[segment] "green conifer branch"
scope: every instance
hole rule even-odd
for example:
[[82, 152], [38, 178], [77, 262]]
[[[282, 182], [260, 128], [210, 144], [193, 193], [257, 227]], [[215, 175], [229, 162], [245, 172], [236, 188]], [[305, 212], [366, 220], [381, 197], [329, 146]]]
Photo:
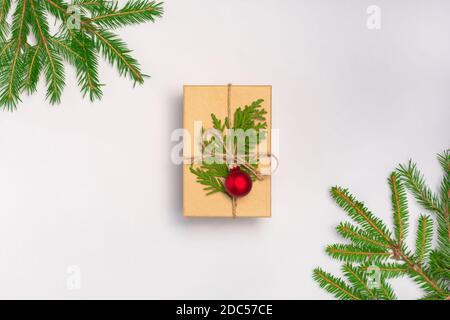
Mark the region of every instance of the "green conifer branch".
[[431, 250], [431, 244], [433, 233], [433, 224], [431, 218], [427, 216], [422, 215], [419, 217], [416, 244], [416, 253], [415, 253], [418, 264], [422, 265], [427, 257]]
[[388, 244], [392, 244], [391, 236], [390, 232], [386, 226], [381, 220], [377, 218], [365, 207], [363, 203], [358, 201], [345, 189], [338, 187], [333, 187], [331, 190], [331, 195], [339, 206], [344, 209], [353, 220], [358, 223], [368, 232], [376, 236], [381, 238]]
[[441, 209], [438, 197], [431, 190], [426, 184], [424, 177], [420, 171], [418, 170], [417, 165], [410, 160], [407, 165], [399, 165], [398, 171], [401, 176], [403, 181], [405, 185], [411, 192], [418, 202], [420, 204], [427, 210], [437, 212], [435, 213], [440, 213]]
[[393, 172], [388, 180], [391, 191], [391, 195], [392, 208], [394, 215], [394, 222], [395, 232], [397, 243], [401, 246], [403, 243], [404, 238], [406, 238], [408, 229], [408, 217], [409, 219], [405, 188], [401, 182], [397, 173]]
[[44, 11], [39, 2], [36, 3], [32, 0], [28, 0], [30, 4], [31, 15], [32, 17], [31, 24], [33, 32], [38, 40], [38, 42], [43, 49], [44, 55], [44, 72], [46, 76], [47, 87], [47, 97], [49, 98], [51, 104], [59, 103], [62, 91], [65, 84], [65, 80], [64, 69], [61, 57], [59, 56], [49, 40], [51, 38], [48, 25]]
[[[12, 45], [10, 51], [6, 51], [3, 62], [5, 66], [0, 77], [0, 105], [11, 111], [20, 100], [20, 93], [24, 87], [25, 69], [25, 56], [22, 54], [24, 49], [29, 28], [27, 21], [30, 19], [28, 1], [25, 0], [18, 3], [13, 14], [13, 20], [11, 34], [11, 39]], [[4, 12], [6, 20], [7, 12]]]
[[114, 7], [111, 8], [107, 6], [97, 7], [97, 13], [89, 20], [102, 28], [116, 28], [134, 24], [149, 22], [154, 22], [155, 18], [159, 17], [163, 14], [162, 3], [156, 3], [155, 1], [139, 0], [131, 0], [124, 5], [121, 9]]
[[377, 294], [378, 299], [389, 300], [397, 300], [397, 297], [393, 289], [390, 284], [387, 281], [386, 283], [386, 279], [383, 275], [380, 280], [380, 282], [379, 287], [375, 288], [376, 296]]
[[367, 276], [368, 274], [359, 268], [355, 267], [348, 263], [343, 265], [342, 270], [343, 273], [347, 278], [355, 290], [359, 291], [361, 295], [365, 296], [367, 300], [368, 299], [377, 299], [377, 296], [375, 290], [369, 286]]
[[408, 265], [388, 262], [379, 262], [369, 261], [364, 263], [360, 266], [361, 270], [366, 271], [374, 269], [374, 266], [377, 270], [381, 271], [385, 279], [397, 278], [405, 276], [409, 271]]
[[445, 253], [442, 249], [438, 250], [432, 250], [429, 257], [429, 271], [432, 277], [437, 280], [440, 286], [444, 288], [450, 288], [450, 260], [449, 255]]
[[344, 244], [335, 244], [327, 246], [326, 251], [329, 255], [335, 259], [345, 262], [352, 262], [363, 263], [369, 260], [372, 261], [383, 261], [389, 258], [391, 254], [389, 251], [381, 249], [376, 250], [370, 247], [359, 246]]
[[[64, 61], [74, 66], [77, 74], [77, 81], [83, 96], [88, 95], [91, 101], [102, 98], [101, 84], [98, 74], [99, 53], [123, 75], [128, 77], [135, 83], [142, 84], [146, 76], [142, 73], [138, 61], [131, 56], [131, 51], [123, 40], [107, 29], [111, 29], [141, 23], [154, 22], [156, 18], [161, 17], [163, 12], [162, 3], [146, 0], [128, 0], [120, 7], [103, 0], [77, 0], [72, 3], [64, 0], [15, 0], [16, 4], [10, 27], [7, 19], [13, 0], [0, 0], [0, 107], [9, 110], [15, 109], [24, 90], [29, 94], [35, 93], [40, 77], [44, 77], [47, 85], [47, 97], [52, 104], [60, 103], [62, 93], [65, 83]], [[48, 23], [49, 15], [56, 17], [60, 22], [61, 27], [56, 34], [51, 34]], [[32, 35], [37, 41], [37, 46], [29, 43]], [[79, 22], [79, 27], [74, 27], [70, 22], [74, 19]], [[81, 10], [73, 13], [74, 6]]]
[[27, 61], [26, 63], [27, 67], [27, 71], [25, 81], [25, 85], [24, 83], [26, 89], [29, 94], [33, 93], [36, 89], [39, 76], [42, 69], [42, 56], [40, 44], [28, 48], [27, 55]]
[[[376, 217], [346, 189], [338, 187], [331, 188], [331, 195], [336, 202], [359, 226], [355, 226], [347, 222], [340, 223], [336, 230], [346, 239], [350, 240], [352, 244], [335, 244], [327, 247], [326, 251], [331, 257], [344, 262], [343, 273], [351, 284], [348, 285], [342, 280], [324, 272], [320, 269], [314, 270], [314, 278], [322, 288], [342, 299], [395, 299], [396, 295], [386, 280], [407, 275], [423, 289], [425, 293], [423, 299], [450, 299], [450, 264], [448, 240], [448, 222], [445, 212], [448, 194], [448, 151], [439, 156], [439, 160], [445, 171], [444, 180], [440, 199], [433, 195], [430, 190], [425, 184], [423, 177], [412, 162], [391, 174], [388, 180], [391, 191], [391, 198], [394, 220], [395, 240], [382, 220]], [[416, 236], [416, 250], [412, 254], [404, 242], [407, 235], [408, 219], [409, 214], [405, 190], [405, 186], [411, 191], [421, 205], [433, 212], [438, 213], [439, 235], [440, 239], [438, 249], [432, 250], [433, 224], [431, 217], [424, 215], [420, 216]], [[367, 272], [375, 270], [380, 273], [379, 287], [371, 288], [368, 284]]]
[[11, 4], [11, 0], [0, 0], [0, 41], [3, 42], [5, 41], [7, 36], [9, 25], [7, 21], [7, 16], [10, 9]]
[[363, 230], [347, 222], [342, 222], [344, 223], [339, 224], [337, 228], [338, 233], [345, 239], [349, 239], [356, 245], [358, 245], [380, 249], [380, 248], [385, 249], [390, 249], [390, 245], [383, 240], [376, 237], [374, 239], [374, 235]]
[[313, 277], [315, 281], [319, 283], [320, 287], [332, 294], [337, 298], [343, 300], [364, 300], [365, 297], [363, 296], [352, 287], [347, 284], [341, 279], [326, 272], [319, 268], [316, 268], [313, 273]]
[[449, 215], [450, 195], [450, 150], [446, 149], [442, 154], [438, 155], [438, 159], [444, 172], [440, 188], [441, 206], [441, 213], [437, 215], [438, 229], [438, 241], [440, 245], [441, 250], [446, 250], [446, 253], [450, 260], [450, 219]]
[[443, 171], [443, 176], [440, 189], [439, 196], [433, 193], [429, 187], [425, 183], [425, 179], [418, 169], [416, 164], [411, 161], [405, 165], [400, 165], [397, 170], [402, 176], [402, 180], [404, 180], [406, 185], [417, 200], [425, 209], [430, 211], [435, 215], [438, 228], [438, 245], [436, 249], [431, 251], [429, 265], [427, 270], [443, 288], [450, 288], [450, 224], [449, 213], [450, 175], [450, 150], [446, 149], [445, 151], [438, 155], [438, 159]]

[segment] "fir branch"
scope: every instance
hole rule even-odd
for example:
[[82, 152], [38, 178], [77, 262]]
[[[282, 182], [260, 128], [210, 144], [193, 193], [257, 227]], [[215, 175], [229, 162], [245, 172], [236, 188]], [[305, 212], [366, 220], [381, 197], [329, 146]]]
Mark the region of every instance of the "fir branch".
[[333, 187], [331, 190], [331, 194], [339, 206], [345, 210], [353, 220], [361, 225], [367, 232], [375, 235], [380, 237], [386, 241], [386, 243], [392, 244], [391, 234], [385, 225], [381, 220], [377, 218], [365, 207], [363, 203], [358, 201], [350, 194], [348, 190], [338, 187]]
[[84, 58], [79, 52], [80, 51], [74, 50], [71, 46], [71, 41], [57, 37], [50, 37], [49, 39], [57, 53], [66, 61], [71, 63], [72, 64], [76, 63], [76, 61], [81, 60], [85, 59]]
[[8, 15], [9, 10], [11, 5], [11, 0], [0, 0], [0, 23], [4, 23], [5, 22]]
[[83, 94], [83, 98], [88, 93], [91, 101], [102, 98], [102, 91], [101, 89], [102, 85], [99, 80], [98, 69], [98, 55], [95, 49], [95, 45], [91, 37], [83, 31], [71, 34], [72, 40], [72, 48], [81, 53], [83, 59], [77, 59], [74, 63], [77, 73], [77, 80]]
[[207, 191], [207, 195], [209, 195], [220, 192], [226, 194], [224, 184], [221, 178], [225, 178], [228, 173], [228, 168], [226, 164], [218, 164], [214, 163], [210, 164], [203, 163], [200, 168], [195, 168], [191, 166], [190, 169], [191, 173], [197, 176], [196, 181], [201, 184], [205, 186], [203, 190]]
[[432, 295], [438, 299], [450, 299], [450, 293], [446, 290], [442, 288], [436, 283], [432, 280], [428, 274], [428, 270], [418, 269], [410, 272], [410, 278], [425, 291], [426, 295]]
[[[121, 27], [135, 24], [151, 22], [163, 15], [162, 3], [145, 0], [128, 0], [121, 8], [115, 5], [111, 6], [109, 1], [99, 0], [79, 0], [69, 3], [63, 0], [16, 0], [11, 28], [6, 18], [11, 7], [12, 0], [0, 0], [0, 107], [14, 111], [24, 90], [30, 94], [36, 91], [38, 81], [41, 76], [45, 77], [47, 88], [47, 97], [51, 104], [59, 103], [65, 83], [64, 60], [76, 68], [78, 84], [83, 96], [89, 95], [90, 100], [100, 99], [102, 95], [101, 84], [98, 77], [99, 53], [103, 55], [109, 63], [116, 67], [120, 75], [127, 76], [136, 83], [143, 83], [145, 76], [139, 68], [139, 63], [131, 55], [131, 51], [122, 39], [104, 28]], [[48, 15], [54, 16], [60, 23], [60, 28], [55, 34], [51, 33], [48, 23]], [[69, 22], [76, 18], [80, 24], [80, 28], [75, 30]], [[71, 12], [73, 6], [80, 8], [79, 16]], [[28, 40], [32, 34], [38, 43], [31, 45]]]
[[374, 239], [373, 237], [374, 235], [367, 232], [347, 222], [342, 222], [337, 228], [338, 233], [344, 238], [349, 239], [356, 245], [360, 245], [378, 248], [384, 248], [390, 249], [390, 245], [383, 239], [378, 238]]
[[[0, 54], [0, 59], [5, 56], [5, 55], [14, 43], [11, 39], [10, 41], [3, 41], [1, 44], [0, 49], [1, 47]], [[0, 66], [4, 66], [6, 64], [2, 63], [1, 62]], [[2, 61], [1, 59], [0, 62]]]
[[19, 96], [24, 86], [25, 70], [25, 56], [21, 54], [25, 46], [27, 34], [28, 34], [28, 24], [25, 22], [29, 20], [29, 14], [28, 1], [20, 1], [17, 5], [13, 14], [12, 31], [11, 30], [12, 48], [13, 51], [9, 55], [7, 50], [5, 53], [5, 59], [3, 62], [7, 64], [2, 72], [2, 76], [0, 78], [0, 105], [9, 110], [14, 110], [16, 105], [20, 100]]
[[404, 239], [407, 235], [408, 223], [409, 214], [408, 213], [408, 206], [405, 189], [399, 178], [398, 174], [396, 172], [392, 172], [388, 180], [391, 190], [391, 194], [392, 208], [394, 215], [394, 221], [395, 233], [397, 241], [400, 246], [402, 245]]
[[376, 250], [370, 247], [359, 246], [343, 244], [335, 244], [327, 246], [326, 251], [329, 255], [335, 259], [345, 262], [352, 262], [363, 263], [369, 261], [383, 261], [389, 259], [390, 255], [391, 255], [389, 251], [380, 249]]
[[113, 2], [109, 1], [101, 0], [76, 0], [72, 2], [74, 3], [73, 4], [78, 6], [84, 13], [97, 14], [105, 10], [105, 7], [110, 7], [112, 6], [108, 4]]
[[42, 68], [42, 57], [41, 48], [40, 44], [29, 48], [28, 50], [26, 62], [27, 68], [27, 72], [25, 80], [25, 87], [29, 95], [30, 94], [36, 91], [37, 84]]
[[385, 278], [383, 277], [381, 277], [379, 286], [375, 291], [377, 296], [385, 300], [397, 300], [397, 297], [393, 289], [390, 285], [391, 284], [387, 283]]
[[450, 288], [450, 256], [443, 250], [432, 250], [429, 256], [429, 270], [431, 277], [438, 280], [440, 286], [444, 288]]
[[410, 160], [407, 165], [399, 165], [397, 170], [401, 176], [403, 181], [405, 185], [412, 193], [416, 199], [425, 209], [439, 213], [441, 212], [440, 204], [438, 198], [426, 185], [425, 179], [421, 173], [417, 168], [417, 165]]
[[424, 268], [414, 261], [414, 258], [409, 256], [405, 253], [401, 252], [400, 255], [402, 260], [408, 265], [410, 277], [423, 289], [428, 293], [438, 294], [442, 299], [450, 298], [450, 293], [448, 289], [442, 288], [440, 283], [432, 278], [430, 270], [428, 268]]
[[64, 77], [64, 69], [61, 58], [57, 54], [56, 50], [51, 45], [48, 41], [50, 38], [49, 30], [45, 14], [39, 3], [36, 6], [33, 0], [29, 0], [31, 6], [33, 31], [34, 32], [39, 44], [43, 47], [44, 54], [46, 63], [44, 69], [46, 76], [46, 81], [48, 86], [47, 93], [47, 98], [50, 98], [50, 103], [52, 104], [59, 103], [62, 91], [65, 84]]
[[424, 261], [427, 257], [430, 252], [431, 248], [431, 244], [433, 233], [433, 226], [431, 218], [427, 216], [422, 215], [419, 217], [416, 244], [416, 252], [415, 254], [417, 263], [422, 265]]
[[11, 6], [11, 0], [0, 0], [0, 41], [5, 41], [8, 33], [9, 25], [7, 21], [7, 17]]
[[428, 294], [421, 298], [420, 300], [442, 300], [442, 297], [440, 295], [433, 293], [429, 293], [431, 294]]
[[129, 25], [155, 21], [155, 18], [162, 16], [163, 10], [162, 3], [156, 3], [155, 1], [139, 0], [131, 0], [125, 4], [125, 6], [120, 9], [116, 7], [111, 8], [104, 6], [89, 20], [102, 28], [110, 28], [112, 29]]
[[360, 294], [367, 297], [367, 299], [377, 299], [376, 293], [367, 283], [367, 274], [359, 269], [354, 267], [350, 264], [343, 264], [342, 271], [352, 285], [354, 289], [360, 292]]
[[116, 67], [120, 75], [129, 76], [129, 78], [140, 84], [144, 83], [144, 76], [141, 72], [138, 62], [130, 54], [130, 50], [122, 40], [116, 35], [108, 31], [101, 31], [94, 28], [88, 28], [95, 36], [96, 41], [95, 42], [97, 48], [108, 62], [112, 65]]
[[349, 284], [342, 279], [325, 272], [321, 268], [316, 268], [313, 273], [313, 278], [320, 286], [322, 288], [332, 294], [337, 298], [343, 300], [395, 300], [397, 298], [391, 286], [386, 281], [386, 277], [379, 275], [374, 275], [373, 273], [359, 267], [354, 266], [350, 264], [343, 264], [342, 271], [349, 283]]
[[[440, 199], [426, 186], [424, 177], [417, 168], [416, 164], [411, 161], [406, 165], [400, 165], [398, 171], [403, 175], [402, 178], [406, 181], [407, 185], [419, 203], [426, 209], [434, 213], [438, 224], [438, 246], [436, 250], [432, 251], [433, 260], [431, 261], [426, 269], [429, 274], [421, 277], [431, 279], [442, 288], [447, 288], [447, 292], [450, 285], [450, 278], [448, 270], [450, 263], [450, 225], [448, 207], [449, 202], [450, 172], [450, 154], [448, 148], [444, 152], [438, 155], [438, 159], [444, 172], [443, 178], [441, 184]], [[431, 285], [431, 288], [435, 288], [435, 285]], [[428, 280], [426, 285], [430, 285]]]
[[[391, 174], [388, 180], [392, 194], [391, 198], [394, 218], [396, 241], [393, 240], [389, 231], [384, 223], [367, 209], [362, 202], [357, 201], [347, 190], [339, 187], [333, 187], [331, 193], [338, 205], [343, 208], [350, 217], [360, 225], [363, 229], [346, 222], [342, 223], [336, 228], [344, 238], [352, 240], [352, 244], [335, 244], [327, 247], [326, 252], [334, 258], [347, 263], [343, 268], [353, 287], [349, 288], [360, 293], [362, 297], [368, 298], [395, 299], [395, 294], [386, 279], [407, 275], [425, 291], [424, 299], [450, 299], [450, 251], [447, 240], [448, 221], [444, 214], [446, 206], [442, 206], [440, 211], [436, 210], [438, 204], [447, 201], [447, 181], [443, 183], [445, 189], [440, 199], [434, 196], [424, 182], [423, 177], [411, 161], [408, 167], [402, 166], [398, 171]], [[416, 239], [416, 250], [413, 255], [404, 244], [408, 222], [408, 211], [404, 184], [410, 189], [420, 203], [429, 210], [438, 213], [437, 218], [443, 232], [439, 234], [439, 246], [438, 250], [432, 250], [433, 227], [431, 218], [427, 216], [420, 216]], [[375, 270], [381, 272], [381, 280], [379, 288], [369, 292], [365, 286], [366, 272]], [[448, 152], [439, 158], [445, 172], [444, 181], [448, 176]], [[318, 279], [315, 274], [315, 279], [324, 288], [323, 279]], [[399, 262], [392, 263], [392, 259]]]
[[315, 281], [319, 283], [320, 287], [332, 294], [337, 298], [343, 300], [360, 300], [365, 299], [351, 287], [346, 284], [343, 280], [328, 273], [319, 268], [316, 268], [313, 273], [313, 277]]
[[68, 5], [62, 0], [45, 0], [44, 4], [49, 13], [50, 13], [57, 18], [64, 22], [66, 22], [66, 20], [69, 14], [68, 13]]
[[361, 265], [361, 270], [365, 271], [369, 270], [374, 269], [374, 267], [382, 273], [385, 279], [396, 278], [398, 278], [406, 275], [409, 271], [408, 265], [388, 262], [378, 262], [370, 261]]
[[450, 219], [449, 215], [450, 195], [450, 150], [445, 150], [443, 153], [438, 155], [438, 159], [441, 166], [444, 172], [442, 180], [440, 189], [441, 205], [441, 211], [442, 213], [437, 216], [438, 228], [438, 241], [442, 250], [446, 250], [448, 255], [450, 255]]
[[438, 154], [438, 160], [443, 170], [445, 175], [449, 175], [450, 173], [450, 149], [448, 149], [444, 151], [443, 150], [442, 154]]

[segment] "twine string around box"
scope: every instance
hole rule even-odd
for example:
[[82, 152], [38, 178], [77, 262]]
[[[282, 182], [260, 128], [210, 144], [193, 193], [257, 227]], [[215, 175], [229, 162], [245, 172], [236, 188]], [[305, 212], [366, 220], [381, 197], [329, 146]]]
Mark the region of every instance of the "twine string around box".
[[[255, 176], [257, 180], [262, 181], [263, 179], [263, 174], [259, 170], [255, 168], [248, 162], [243, 158], [231, 151], [227, 148], [222, 136], [216, 131], [212, 131], [212, 135], [208, 130], [203, 133], [202, 138], [202, 159], [222, 157], [226, 162], [228, 158], [233, 160], [231, 164], [237, 163], [243, 166], [248, 170]], [[203, 156], [203, 151], [206, 147], [205, 140], [205, 136], [209, 133], [214, 137], [218, 144], [225, 152], [212, 155]], [[232, 84], [227, 84], [227, 111], [229, 127], [232, 128], [231, 119], [231, 92]], [[279, 166], [279, 159], [273, 153], [268, 153], [268, 156], [276, 160], [276, 165], [274, 170], [271, 170], [270, 174], [264, 174], [267, 175], [271, 175], [276, 172]], [[232, 201], [232, 217], [236, 218], [237, 201], [236, 197], [231, 197]], [[191, 157], [190, 160], [195, 161], [195, 157]]]

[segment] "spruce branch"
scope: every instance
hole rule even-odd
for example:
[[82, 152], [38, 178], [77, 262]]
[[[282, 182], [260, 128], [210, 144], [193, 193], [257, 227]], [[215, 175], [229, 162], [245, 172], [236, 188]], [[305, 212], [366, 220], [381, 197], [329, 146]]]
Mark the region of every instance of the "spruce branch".
[[[408, 170], [392, 172], [388, 180], [391, 191], [391, 198], [395, 230], [394, 237], [382, 220], [376, 217], [346, 189], [334, 186], [331, 190], [331, 196], [337, 203], [357, 225], [344, 222], [338, 225], [337, 231], [344, 238], [350, 240], [351, 244], [336, 244], [327, 246], [326, 251], [333, 258], [343, 262], [343, 272], [349, 281], [351, 285], [341, 286], [348, 293], [355, 293], [351, 296], [343, 293], [335, 286], [345, 284], [342, 280], [324, 272], [320, 269], [314, 270], [314, 278], [322, 288], [333, 294], [338, 298], [362, 299], [395, 299], [396, 295], [386, 280], [407, 275], [423, 289], [425, 293], [424, 299], [450, 299], [449, 283], [449, 264], [448, 245], [440, 246], [438, 250], [432, 250], [433, 226], [432, 219], [425, 215], [420, 216], [416, 239], [416, 250], [412, 254], [404, 242], [407, 234], [408, 220], [409, 215], [405, 189], [408, 184], [403, 175]], [[380, 280], [376, 288], [367, 287], [368, 281], [367, 273], [374, 270], [380, 273]], [[414, 172], [410, 177], [420, 177], [421, 183], [413, 185], [420, 185], [421, 194], [430, 194], [422, 190], [428, 190], [416, 168], [412, 164], [409, 168]], [[418, 201], [423, 204], [423, 198], [418, 197]], [[435, 204], [443, 200], [436, 199]], [[433, 207], [426, 207], [434, 212]]]
[[[82, 10], [96, 12], [100, 11], [106, 4], [107, 6], [108, 1], [106, 0], [73, 0], [72, 3], [79, 6]], [[109, 2], [109, 3], [113, 4], [113, 2]]]
[[440, 189], [441, 205], [441, 214], [438, 214], [437, 218], [438, 224], [438, 240], [440, 244], [441, 249], [444, 250], [447, 248], [447, 255], [450, 256], [449, 249], [450, 251], [450, 220], [449, 215], [450, 193], [450, 150], [445, 150], [443, 153], [438, 155], [438, 160], [441, 165], [444, 172], [442, 180]]
[[77, 72], [77, 79], [83, 95], [83, 98], [87, 93], [91, 101], [97, 99], [101, 99], [103, 93], [101, 89], [102, 85], [99, 80], [98, 69], [98, 55], [93, 42], [83, 31], [79, 34], [73, 37], [77, 40], [73, 43], [73, 47], [77, 50], [82, 53], [83, 57], [84, 58], [75, 60], [75, 65]]
[[450, 260], [449, 255], [442, 250], [432, 250], [429, 257], [429, 271], [432, 277], [437, 280], [441, 287], [446, 288], [450, 288]]
[[326, 272], [319, 268], [316, 268], [313, 273], [313, 277], [315, 281], [319, 283], [320, 287], [332, 294], [337, 298], [343, 300], [363, 300], [365, 296], [363, 296], [352, 287], [347, 284], [341, 279], [331, 274]]
[[403, 185], [400, 181], [398, 174], [395, 172], [393, 172], [388, 180], [391, 191], [392, 196], [391, 197], [392, 205], [392, 209], [394, 213], [394, 221], [395, 233], [398, 244], [401, 246], [405, 237], [407, 236], [408, 222], [409, 217], [405, 189]]
[[385, 279], [404, 277], [409, 271], [408, 266], [404, 264], [395, 263], [389, 262], [379, 262], [369, 261], [364, 263], [360, 266], [361, 270], [366, 271], [371, 270], [375, 268], [380, 271], [381, 271]]
[[407, 165], [399, 165], [398, 170], [406, 187], [409, 189], [416, 199], [425, 209], [439, 213], [441, 212], [439, 200], [437, 196], [431, 190], [426, 184], [424, 177], [420, 171], [418, 170], [417, 165], [410, 160]]
[[390, 249], [390, 245], [382, 239], [376, 237], [372, 234], [365, 231], [347, 222], [342, 222], [344, 223], [339, 224], [337, 228], [338, 233], [345, 239], [350, 239], [354, 244], [373, 248], [378, 249], [382, 248], [383, 249]]
[[77, 62], [78, 60], [82, 60], [85, 58], [82, 56], [82, 52], [81, 50], [79, 51], [71, 47], [72, 43], [60, 37], [54, 36], [49, 38], [50, 42], [52, 42], [54, 48], [61, 57], [67, 62], [69, 62], [73, 64]]
[[380, 282], [379, 287], [375, 289], [375, 290], [377, 297], [378, 297], [384, 300], [397, 300], [397, 297], [394, 291], [388, 282], [386, 282], [386, 278], [384, 277], [383, 276], [380, 280]]
[[0, 0], [0, 40], [1, 42], [5, 41], [7, 36], [9, 25], [7, 21], [7, 16], [10, 9], [11, 4], [11, 0]]
[[[11, 48], [6, 51], [4, 59], [2, 62], [6, 64], [4, 69], [0, 78], [0, 105], [11, 111], [20, 100], [20, 93], [24, 87], [25, 69], [26, 71], [25, 60], [25, 56], [22, 54], [25, 46], [26, 40], [29, 30], [29, 26], [26, 22], [31, 18], [29, 13], [28, 2], [25, 0], [18, 3], [13, 14], [13, 20], [11, 34], [11, 40], [12, 44]], [[7, 12], [4, 12], [6, 20]]]
[[333, 187], [331, 190], [331, 195], [340, 207], [344, 209], [353, 220], [361, 225], [365, 230], [373, 235], [382, 239], [388, 244], [392, 244], [391, 233], [383, 222], [372, 214], [364, 205], [363, 203], [358, 201], [350, 194], [348, 190], [343, 188], [337, 187]]
[[111, 8], [107, 6], [97, 7], [97, 13], [89, 20], [98, 26], [105, 28], [116, 28], [134, 24], [149, 22], [154, 22], [155, 18], [161, 16], [163, 12], [162, 3], [157, 3], [153, 1], [141, 0], [131, 0], [125, 4], [125, 6], [120, 9], [116, 7]]
[[[16, 0], [11, 25], [7, 19], [13, 0], [0, 0], [0, 107], [9, 110], [14, 110], [25, 90], [29, 95], [35, 92], [40, 78], [44, 77], [47, 87], [47, 98], [52, 105], [60, 103], [65, 80], [64, 62], [74, 66], [81, 93], [92, 101], [102, 97], [102, 84], [99, 79], [98, 70], [99, 55], [103, 56], [107, 61], [117, 69], [119, 74], [128, 77], [135, 83], [142, 84], [146, 75], [142, 73], [138, 61], [131, 56], [131, 51], [123, 40], [109, 30], [130, 25], [153, 22], [163, 14], [162, 3], [148, 0], [129, 0], [121, 6], [113, 5], [107, 0], [76, 0], [71, 3], [64, 0]], [[60, 21], [60, 27], [55, 34], [50, 31], [48, 19], [50, 14]], [[75, 27], [70, 23], [75, 20], [79, 23], [79, 27]], [[30, 44], [31, 37], [36, 39], [36, 44]]]
[[32, 14], [32, 22], [31, 24], [33, 32], [38, 42], [43, 48], [45, 65], [44, 66], [44, 72], [46, 76], [47, 87], [47, 98], [49, 98], [51, 104], [55, 104], [60, 102], [61, 93], [65, 83], [64, 67], [63, 66], [61, 57], [57, 55], [57, 51], [53, 48], [49, 42], [50, 36], [49, 29], [45, 13], [43, 9], [40, 5], [40, 2], [36, 5], [34, 0], [29, 0]]
[[360, 269], [352, 266], [352, 265], [347, 263], [343, 265], [342, 270], [344, 274], [352, 285], [354, 289], [360, 292], [360, 294], [366, 297], [366, 299], [378, 299], [375, 290], [368, 285], [368, 274]]
[[120, 75], [127, 76], [136, 83], [142, 84], [144, 81], [144, 76], [141, 71], [138, 62], [130, 54], [130, 50], [125, 43], [118, 36], [111, 32], [107, 31], [103, 31], [93, 28], [87, 29], [94, 34], [95, 44], [96, 48], [100, 51], [106, 60], [112, 65], [116, 67]]
[[26, 59], [27, 59], [26, 65], [28, 66], [25, 81], [25, 87], [28, 93], [30, 94], [36, 91], [39, 76], [41, 72], [42, 68], [42, 50], [39, 43], [38, 45], [28, 48]]
[[327, 246], [326, 251], [329, 255], [335, 259], [345, 262], [354, 262], [363, 263], [367, 261], [374, 261], [378, 262], [386, 260], [390, 257], [391, 253], [387, 250], [379, 249], [374, 249], [370, 247], [358, 246], [350, 244], [335, 244]]
[[438, 155], [438, 160], [443, 170], [443, 176], [441, 184], [439, 196], [433, 193], [429, 187], [425, 183], [425, 179], [418, 169], [416, 164], [410, 160], [408, 164], [399, 166], [397, 170], [401, 175], [406, 185], [417, 200], [425, 209], [432, 212], [436, 218], [438, 228], [438, 247], [431, 252], [429, 266], [428, 270], [437, 281], [442, 288], [450, 288], [450, 225], [449, 212], [450, 180], [450, 150], [446, 149], [442, 153]]
[[433, 233], [433, 226], [431, 218], [427, 216], [422, 215], [419, 217], [416, 244], [416, 260], [420, 266], [422, 265], [429, 254], [431, 250], [431, 244]]

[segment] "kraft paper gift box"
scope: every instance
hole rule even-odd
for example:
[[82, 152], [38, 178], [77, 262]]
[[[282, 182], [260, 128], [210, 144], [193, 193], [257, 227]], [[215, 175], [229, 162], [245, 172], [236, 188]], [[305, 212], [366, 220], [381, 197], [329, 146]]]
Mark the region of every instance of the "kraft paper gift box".
[[[228, 106], [230, 106], [231, 118], [237, 108], [246, 106], [259, 99], [263, 99], [262, 107], [267, 111], [266, 117], [267, 127], [266, 147], [269, 155], [271, 146], [271, 103], [272, 87], [267, 85], [234, 85], [230, 87], [226, 85], [211, 86], [207, 85], [184, 85], [184, 104], [183, 125], [185, 130], [189, 133], [190, 139], [184, 139], [183, 152], [185, 159], [191, 158], [194, 153], [194, 127], [195, 121], [201, 121], [204, 128], [212, 128], [211, 116], [212, 112], [220, 119], [224, 119], [228, 114]], [[190, 163], [183, 163], [183, 213], [185, 217], [233, 217], [232, 202], [230, 197], [222, 193], [215, 193], [211, 195], [207, 195], [203, 185], [196, 181], [196, 176], [189, 169]], [[237, 199], [235, 217], [271, 217], [271, 175], [265, 175], [262, 181], [254, 180], [252, 189], [248, 195]], [[194, 163], [194, 167], [199, 165]]]

